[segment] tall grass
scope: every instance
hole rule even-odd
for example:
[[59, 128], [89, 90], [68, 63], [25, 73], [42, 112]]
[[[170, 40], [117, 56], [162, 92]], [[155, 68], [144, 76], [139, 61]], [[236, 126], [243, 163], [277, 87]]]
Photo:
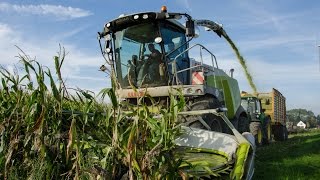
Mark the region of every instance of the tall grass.
[[256, 166], [255, 170], [256, 170], [254, 178], [258, 180], [265, 179], [271, 179], [288, 180], [293, 179], [308, 180], [313, 179], [315, 180], [320, 178], [320, 130], [314, 130], [309, 132], [296, 134], [297, 135], [290, 135], [288, 140], [284, 142], [275, 142], [267, 146], [259, 148], [257, 152]]
[[[179, 164], [182, 162], [171, 157], [174, 146], [174, 139], [179, 135], [180, 130], [176, 123], [178, 113], [184, 106], [184, 101], [171, 97], [169, 107], [160, 111], [161, 116], [156, 118], [143, 103], [141, 98], [137, 100], [142, 104], [135, 108], [128, 104], [119, 103], [112, 88], [102, 90], [100, 94], [104, 99], [108, 95], [112, 101], [110, 106], [97, 101], [94, 94], [81, 90], [70, 93], [64, 84], [61, 69], [65, 56], [63, 48], [58, 55], [53, 58], [55, 73], [34, 60], [30, 60], [23, 52], [19, 57], [22, 68], [19, 72], [13, 73], [4, 68], [0, 69], [1, 78], [0, 101], [0, 179], [119, 179], [124, 176], [130, 179], [159, 179], [163, 178], [172, 179], [180, 176]], [[123, 110], [124, 105], [127, 110]]]

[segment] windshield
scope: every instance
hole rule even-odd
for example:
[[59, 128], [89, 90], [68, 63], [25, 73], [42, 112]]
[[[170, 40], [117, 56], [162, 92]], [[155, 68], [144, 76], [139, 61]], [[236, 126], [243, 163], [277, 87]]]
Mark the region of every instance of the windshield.
[[[156, 23], [149, 23], [147, 24], [141, 24], [130, 27], [116, 33], [115, 34], [115, 52], [116, 64], [117, 76], [120, 83], [123, 88], [130, 88], [130, 86], [143, 87], [144, 85], [153, 86], [159, 86], [165, 84], [165, 72], [159, 72], [160, 64], [164, 67], [163, 62], [162, 50], [160, 44], [155, 43], [155, 38], [160, 36], [159, 34], [158, 27]], [[161, 70], [164, 71], [164, 68]]]
[[247, 112], [248, 110], [248, 100], [246, 99], [241, 99], [241, 105]]
[[[171, 64], [175, 58], [176, 59], [177, 71], [189, 68], [189, 60], [186, 52], [184, 52], [187, 47], [184, 29], [167, 21], [158, 23], [160, 22], [145, 23], [132, 26], [115, 33], [114, 40], [117, 78], [122, 88], [131, 88], [131, 86], [140, 87], [154, 87], [167, 85], [172, 82], [173, 76]], [[185, 84], [189, 84], [189, 75], [188, 71], [178, 73], [179, 82]], [[156, 43], [156, 38], [158, 41], [161, 36], [161, 40]]]
[[241, 99], [241, 104], [244, 109], [248, 111], [251, 116], [252, 119], [255, 119], [256, 115], [260, 113], [260, 110], [261, 108], [259, 100], [250, 98], [249, 99], [243, 98], [245, 99]]

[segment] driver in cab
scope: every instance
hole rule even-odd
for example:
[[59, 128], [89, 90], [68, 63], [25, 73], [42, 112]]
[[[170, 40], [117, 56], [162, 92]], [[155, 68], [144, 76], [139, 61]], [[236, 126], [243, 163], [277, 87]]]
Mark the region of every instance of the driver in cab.
[[161, 58], [162, 58], [162, 54], [156, 49], [154, 44], [148, 44], [148, 48], [150, 52], [150, 55], [148, 55], [148, 58], [146, 62], [146, 67], [145, 65], [144, 70], [145, 74], [146, 72], [150, 75], [150, 79], [152, 79], [156, 81], [159, 80], [161, 81], [162, 77], [163, 75], [164, 77], [164, 65]]
[[148, 44], [148, 48], [151, 53], [149, 58], [151, 58], [151, 60], [156, 60], [160, 62], [161, 62], [161, 53], [155, 48], [154, 44]]

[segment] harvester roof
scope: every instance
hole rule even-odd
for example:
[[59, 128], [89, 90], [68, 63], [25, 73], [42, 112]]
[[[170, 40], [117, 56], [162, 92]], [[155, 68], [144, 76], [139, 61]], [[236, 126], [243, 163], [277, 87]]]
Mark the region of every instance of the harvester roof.
[[180, 19], [181, 17], [178, 13], [150, 12], [140, 12], [142, 13], [137, 13], [126, 15], [121, 15], [117, 18], [105, 24], [104, 31], [107, 34], [111, 32], [115, 32], [120, 31], [128, 27], [140, 24], [154, 22], [158, 20], [164, 20], [173, 24], [181, 28], [181, 29], [185, 29], [185, 27], [178, 21], [175, 19]]

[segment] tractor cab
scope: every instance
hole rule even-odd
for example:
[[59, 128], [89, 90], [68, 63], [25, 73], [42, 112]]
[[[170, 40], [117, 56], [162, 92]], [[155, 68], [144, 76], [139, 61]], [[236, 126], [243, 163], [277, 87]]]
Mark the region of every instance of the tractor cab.
[[259, 115], [261, 114], [262, 110], [261, 102], [256, 95], [253, 95], [243, 91], [241, 94], [241, 104], [242, 106], [247, 112], [250, 116], [251, 117], [251, 121], [259, 121]]

